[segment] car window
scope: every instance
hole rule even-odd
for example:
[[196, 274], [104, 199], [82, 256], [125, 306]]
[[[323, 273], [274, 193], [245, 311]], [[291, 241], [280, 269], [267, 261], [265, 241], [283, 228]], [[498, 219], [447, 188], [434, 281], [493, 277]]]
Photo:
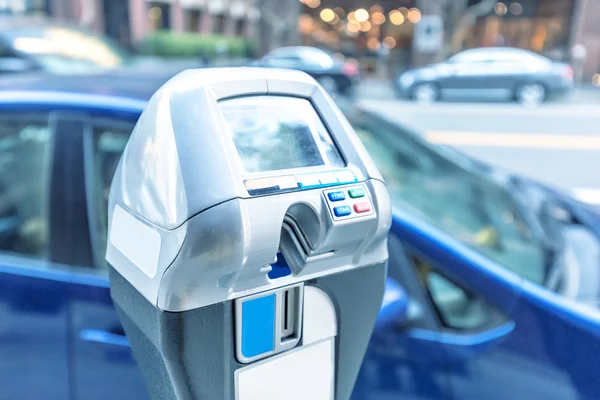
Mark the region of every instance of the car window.
[[508, 190], [474, 169], [469, 169], [444, 156], [415, 135], [394, 125], [367, 115], [351, 119], [355, 129], [385, 179], [393, 204], [414, 214], [460, 241], [520, 275], [539, 283], [544, 281], [546, 271], [543, 248], [539, 239], [533, 235], [532, 230], [520, 213], [516, 201]]
[[493, 61], [493, 55], [489, 53], [489, 51], [478, 49], [474, 49], [472, 50], [468, 50], [457, 54], [449, 59], [448, 60], [449, 63], [463, 63], [482, 62], [486, 62]]
[[90, 227], [94, 250], [95, 265], [102, 268], [106, 265], [104, 259], [105, 254], [108, 219], [107, 211], [110, 186], [119, 161], [135, 124], [134, 122], [124, 121], [120, 122], [114, 121], [95, 121], [91, 128], [91, 153], [85, 156], [91, 156], [91, 161], [86, 165], [90, 169], [86, 172], [88, 199], [88, 207], [90, 211]]
[[273, 51], [268, 53], [266, 57], [281, 58], [285, 58], [283, 59], [292, 58], [298, 58], [300, 57], [298, 49], [289, 47], [285, 47]]
[[412, 254], [412, 258], [416, 267], [420, 282], [430, 298], [441, 323], [446, 328], [461, 331], [474, 331], [487, 329], [497, 326], [506, 321], [506, 317], [497, 309], [488, 303], [480, 296], [470, 291], [443, 275], [430, 263], [420, 256]]
[[48, 233], [49, 185], [52, 163], [51, 151], [53, 134], [48, 122], [48, 114], [21, 114], [0, 114], [0, 251], [44, 259], [48, 258]]
[[268, 54], [268, 58], [275, 60], [282, 60], [300, 62], [306, 65], [317, 66], [324, 68], [330, 68], [333, 64], [333, 60], [331, 56], [322, 50], [314, 48], [284, 48], [276, 50]]
[[325, 52], [319, 49], [312, 48], [308, 48], [301, 51], [302, 58], [304, 63], [322, 67], [323, 68], [331, 68], [334, 62], [331, 56]]

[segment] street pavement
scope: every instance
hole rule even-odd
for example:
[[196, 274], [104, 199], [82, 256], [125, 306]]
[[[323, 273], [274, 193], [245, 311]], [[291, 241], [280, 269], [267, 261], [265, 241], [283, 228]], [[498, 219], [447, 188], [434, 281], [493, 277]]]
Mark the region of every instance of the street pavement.
[[600, 206], [600, 89], [590, 97], [580, 101], [567, 100], [551, 102], [536, 108], [527, 108], [511, 103], [447, 103], [441, 102], [430, 105], [421, 105], [408, 101], [401, 101], [391, 98], [383, 99], [363, 98], [358, 101], [363, 107], [421, 132], [428, 141], [453, 146], [464, 153], [488, 163], [513, 171], [570, 192], [583, 201]]

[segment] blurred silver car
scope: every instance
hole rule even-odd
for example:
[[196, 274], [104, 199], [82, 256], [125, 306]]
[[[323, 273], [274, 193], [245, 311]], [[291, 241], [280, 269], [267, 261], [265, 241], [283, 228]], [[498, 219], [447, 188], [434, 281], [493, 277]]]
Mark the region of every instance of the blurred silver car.
[[492, 100], [503, 99], [516, 100], [525, 105], [538, 105], [552, 95], [569, 91], [573, 86], [573, 70], [570, 65], [553, 61], [540, 55], [520, 49], [504, 47], [468, 49], [443, 62], [409, 70], [399, 75], [394, 83], [399, 95], [421, 102], [430, 102], [443, 98]]

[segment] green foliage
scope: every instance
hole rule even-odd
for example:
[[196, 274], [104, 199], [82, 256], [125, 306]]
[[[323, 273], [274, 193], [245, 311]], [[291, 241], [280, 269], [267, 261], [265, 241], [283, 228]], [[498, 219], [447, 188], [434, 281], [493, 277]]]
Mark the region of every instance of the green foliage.
[[218, 56], [239, 57], [252, 57], [255, 48], [255, 44], [243, 37], [231, 37], [219, 35], [208, 35], [196, 33], [163, 31], [158, 31], [146, 37], [139, 45], [137, 49], [139, 54], [166, 57], [200, 57], [212, 59]]

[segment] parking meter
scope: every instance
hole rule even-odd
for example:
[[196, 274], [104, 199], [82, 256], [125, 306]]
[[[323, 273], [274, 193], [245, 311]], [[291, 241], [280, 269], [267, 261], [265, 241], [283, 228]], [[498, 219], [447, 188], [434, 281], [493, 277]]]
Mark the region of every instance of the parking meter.
[[295, 71], [251, 68], [188, 70], [171, 79], [154, 94], [135, 127], [114, 176], [109, 197], [109, 225], [106, 258], [110, 266], [111, 294], [151, 396], [155, 399], [262, 400], [269, 399], [349, 399], [383, 298], [387, 264], [387, 235], [391, 221], [390, 202], [383, 179], [346, 119], [323, 89], [308, 75]]

